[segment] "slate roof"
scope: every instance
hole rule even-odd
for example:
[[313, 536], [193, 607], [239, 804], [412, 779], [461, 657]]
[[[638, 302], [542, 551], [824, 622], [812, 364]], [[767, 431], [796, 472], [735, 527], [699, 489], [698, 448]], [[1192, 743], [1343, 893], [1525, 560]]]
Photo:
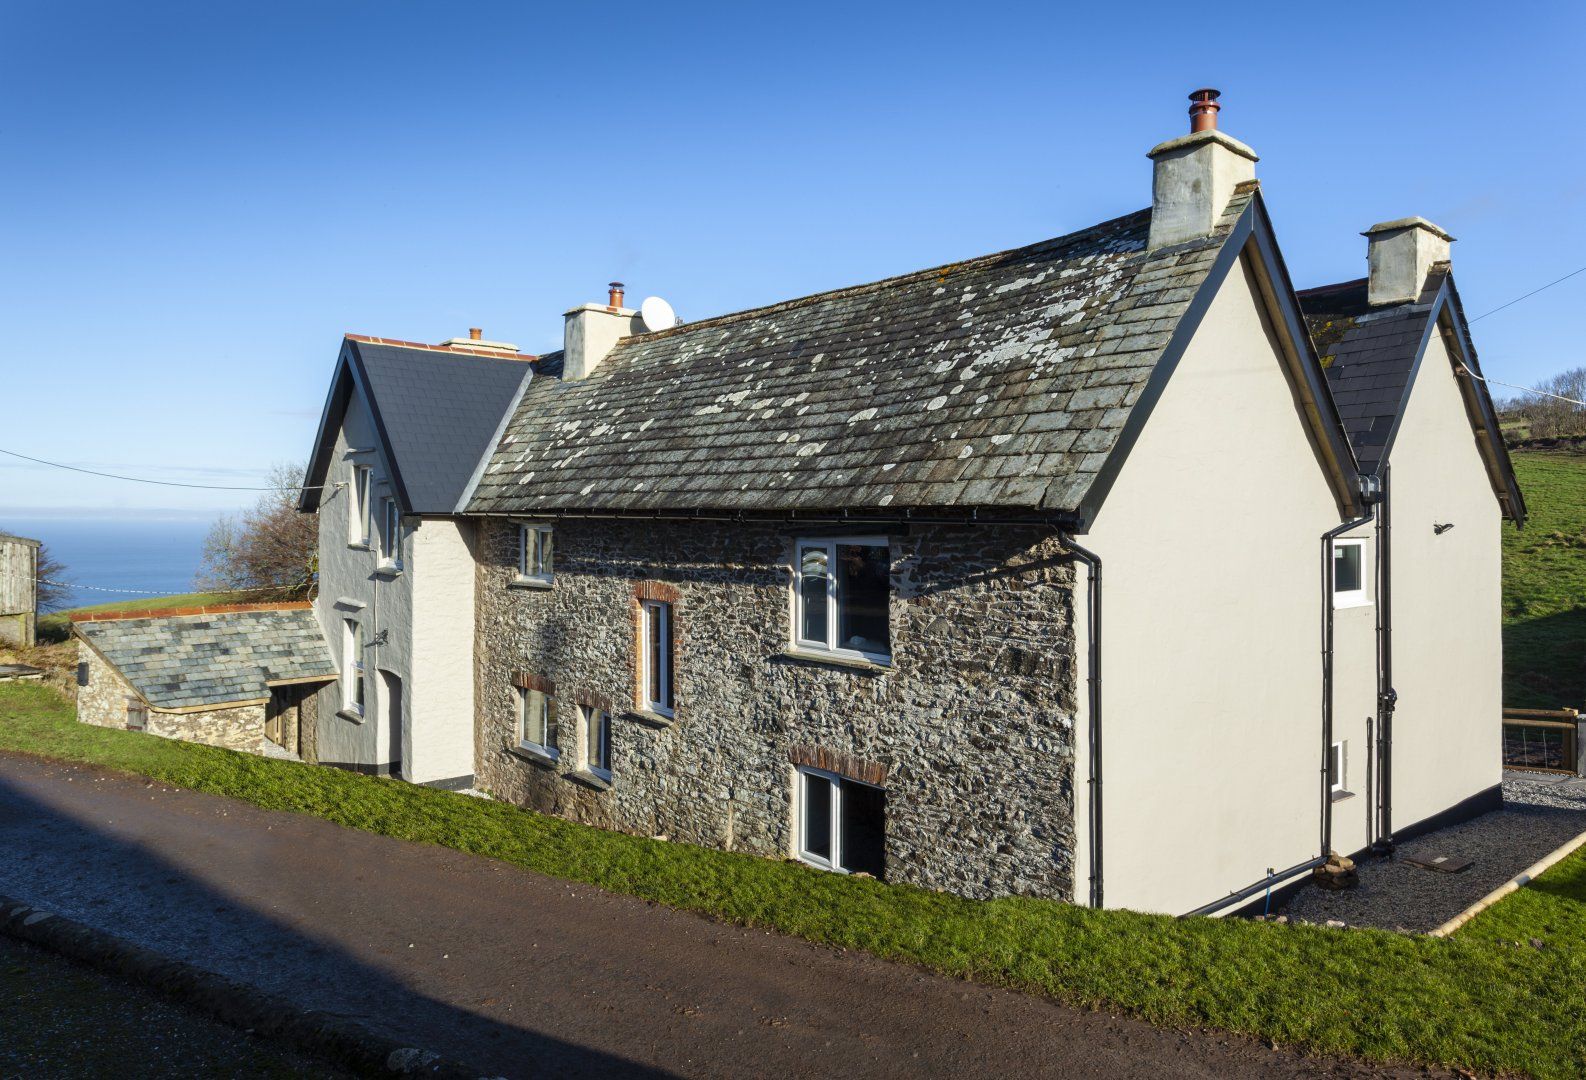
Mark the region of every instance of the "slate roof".
[[332, 679], [338, 674], [312, 609], [300, 608], [73, 623], [74, 628], [154, 707], [168, 709], [264, 700], [269, 696], [269, 684], [315, 678]]
[[1341, 418], [1363, 474], [1376, 473], [1404, 402], [1436, 296], [1448, 274], [1436, 270], [1429, 275], [1421, 297], [1412, 302], [1373, 308], [1367, 301], [1367, 279], [1362, 279], [1298, 292], [1298, 297]]
[[591, 377], [574, 382], [535, 377], [468, 504], [470, 512], [705, 510], [754, 511], [968, 507], [1073, 512], [1082, 505], [1181, 318], [1254, 193], [1248, 188], [1231, 199], [1218, 232], [1207, 239], [1147, 254], [1148, 210], [1033, 246], [621, 340]]
[[[493, 355], [347, 335], [306, 482], [310, 486], [325, 483], [335, 436], [354, 385], [364, 387], [403, 508], [406, 513], [455, 514], [529, 379], [531, 357], [514, 354]], [[318, 507], [319, 491], [305, 490], [301, 504], [306, 511]]]

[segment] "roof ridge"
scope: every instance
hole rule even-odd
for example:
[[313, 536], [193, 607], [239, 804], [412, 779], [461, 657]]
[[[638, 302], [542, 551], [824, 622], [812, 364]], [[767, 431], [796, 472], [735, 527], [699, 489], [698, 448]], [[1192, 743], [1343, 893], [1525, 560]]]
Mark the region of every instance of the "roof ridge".
[[1369, 278], [1359, 277], [1350, 280], [1295, 290], [1296, 296], [1303, 297], [1322, 294], [1354, 288], [1367, 283]]
[[1100, 232], [1136, 217], [1148, 220], [1151, 211], [1148, 207], [1097, 223], [1064, 235], [1032, 243], [891, 276], [873, 281], [841, 287], [684, 323], [664, 330], [632, 335], [619, 339], [612, 351], [636, 341], [651, 341], [664, 337], [679, 336], [691, 330], [759, 317], [774, 312], [789, 310], [830, 299], [895, 286], [934, 274], [944, 274], [981, 265], [1023, 253], [1075, 243], [1089, 234]]
[[346, 332], [343, 339], [366, 343], [463, 355], [519, 360], [532, 362], [540, 358], [537, 354], [527, 354], [497, 350], [478, 349], [440, 344], [431, 344]]

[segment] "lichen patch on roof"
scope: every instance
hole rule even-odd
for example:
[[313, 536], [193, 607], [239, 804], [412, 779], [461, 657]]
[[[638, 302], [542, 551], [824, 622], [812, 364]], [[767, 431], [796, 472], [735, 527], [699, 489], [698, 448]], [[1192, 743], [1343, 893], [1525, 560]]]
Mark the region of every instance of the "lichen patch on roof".
[[[1232, 199], [1219, 232], [1201, 242], [1147, 254], [1149, 212], [1144, 211], [1044, 243], [918, 273], [623, 339], [591, 377], [575, 382], [535, 377], [475, 490], [471, 512], [739, 510], [749, 512], [867, 508], [1001, 507], [1064, 513], [1080, 506], [1176, 327], [1252, 194]], [[541, 376], [560, 358], [545, 357]]]
[[176, 709], [265, 700], [271, 684], [336, 677], [337, 671], [312, 609], [294, 608], [74, 623], [74, 629], [155, 708]]

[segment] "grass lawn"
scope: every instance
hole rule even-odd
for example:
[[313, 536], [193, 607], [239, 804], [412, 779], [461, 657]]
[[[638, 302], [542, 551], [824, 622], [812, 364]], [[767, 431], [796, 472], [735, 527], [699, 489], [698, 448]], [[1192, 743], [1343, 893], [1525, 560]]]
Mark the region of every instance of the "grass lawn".
[[1586, 709], [1586, 453], [1517, 451], [1512, 456], [1531, 516], [1523, 531], [1505, 526], [1503, 586], [1505, 675], [1504, 703], [1511, 706], [1555, 708], [1567, 706]]
[[1163, 1024], [1223, 1028], [1317, 1051], [1564, 1078], [1586, 1072], [1586, 1026], [1577, 1000], [1586, 981], [1579, 929], [1559, 932], [1559, 945], [1538, 950], [1505, 942], [1548, 934], [1506, 929], [1499, 933], [1463, 933], [1448, 941], [1386, 933], [1092, 911], [1051, 901], [1016, 898], [985, 902], [818, 871], [798, 865], [607, 832], [497, 803], [376, 778], [74, 723], [72, 707], [46, 685], [0, 684], [0, 748], [107, 766], [270, 808], [312, 814], [343, 825], [413, 841], [439, 844], [706, 915], [922, 965], [942, 973], [1047, 994], [1070, 1004], [1115, 1007]]

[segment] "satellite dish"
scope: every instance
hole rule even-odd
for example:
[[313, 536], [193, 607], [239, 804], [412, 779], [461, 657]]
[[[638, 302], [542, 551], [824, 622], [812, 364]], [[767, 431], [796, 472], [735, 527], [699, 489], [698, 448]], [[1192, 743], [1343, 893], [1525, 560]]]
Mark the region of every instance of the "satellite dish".
[[641, 319], [646, 329], [653, 332], [668, 329], [678, 324], [679, 320], [672, 306], [662, 298], [651, 296], [642, 301], [640, 311]]

